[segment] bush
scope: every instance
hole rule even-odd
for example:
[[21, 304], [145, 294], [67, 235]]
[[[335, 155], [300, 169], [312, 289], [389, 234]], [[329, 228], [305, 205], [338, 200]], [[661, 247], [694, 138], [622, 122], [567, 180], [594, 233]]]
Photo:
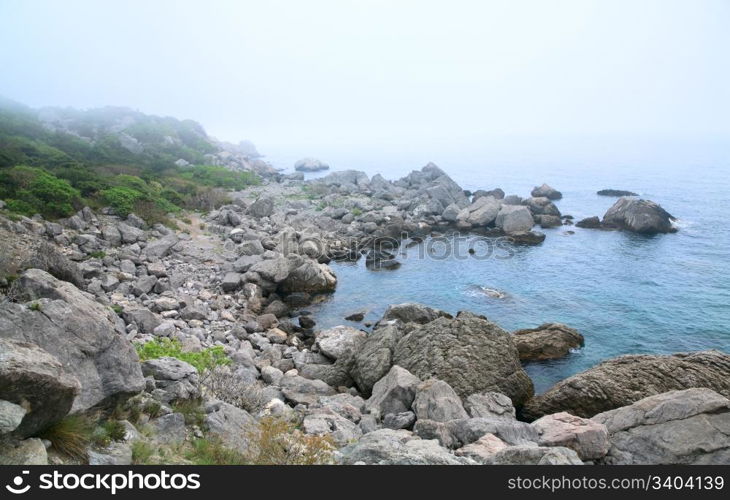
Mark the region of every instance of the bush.
[[250, 450], [249, 462], [255, 465], [318, 465], [331, 464], [335, 461], [333, 453], [336, 448], [330, 436], [319, 436], [307, 435], [298, 430], [293, 423], [279, 418], [265, 417], [259, 421], [257, 428], [249, 433], [248, 438]]
[[224, 366], [222, 367], [217, 367], [210, 371], [202, 381], [201, 385], [205, 393], [210, 396], [254, 414], [259, 412], [269, 400], [263, 391], [264, 386], [259, 383], [247, 383], [238, 378], [234, 377], [228, 367]]
[[216, 346], [205, 349], [199, 352], [183, 352], [181, 343], [176, 339], [162, 338], [156, 338], [148, 342], [136, 345], [136, 349], [141, 362], [142, 361], [164, 357], [173, 357], [179, 359], [188, 363], [197, 369], [200, 374], [207, 372], [218, 366], [230, 365], [231, 361], [226, 355], [222, 346]]
[[145, 465], [150, 463], [150, 459], [154, 453], [154, 449], [149, 443], [142, 441], [136, 441], [132, 443], [132, 463], [135, 465]]
[[144, 198], [144, 194], [129, 187], [125, 187], [118, 186], [100, 192], [103, 202], [110, 206], [120, 217], [125, 217], [134, 211], [136, 203]]
[[18, 166], [0, 172], [0, 199], [5, 199], [10, 210], [29, 216], [37, 213], [49, 218], [67, 217], [74, 213], [82, 205], [79, 191], [72, 187], [68, 181], [58, 178], [50, 173], [38, 168], [23, 166]]
[[180, 175], [181, 178], [190, 180], [202, 185], [207, 186], [235, 190], [242, 190], [249, 186], [261, 184], [261, 180], [255, 173], [246, 171], [235, 171], [224, 167], [207, 165], [201, 165], [185, 169]]
[[219, 439], [210, 437], [203, 439], [197, 439], [192, 442], [190, 448], [184, 453], [184, 457], [196, 465], [244, 465], [248, 463], [247, 457], [239, 452], [231, 449], [224, 446]]
[[78, 415], [69, 415], [62, 420], [56, 423], [41, 433], [39, 437], [49, 440], [57, 451], [74, 459], [81, 460], [86, 460], [88, 447], [92, 440], [94, 433], [94, 425], [88, 418]]

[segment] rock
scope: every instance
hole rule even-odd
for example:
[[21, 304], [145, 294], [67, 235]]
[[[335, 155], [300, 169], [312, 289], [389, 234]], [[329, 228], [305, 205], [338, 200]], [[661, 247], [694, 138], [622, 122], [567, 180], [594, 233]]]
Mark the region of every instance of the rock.
[[198, 374], [197, 369], [185, 362], [173, 357], [163, 357], [146, 361], [141, 364], [143, 375], [154, 377], [156, 390], [152, 394], [162, 401], [168, 403], [180, 400], [185, 400], [194, 399], [200, 397], [200, 392]]
[[[7, 339], [0, 338], [0, 399], [5, 404], [2, 417], [5, 422], [3, 427], [14, 427], [15, 433], [22, 437], [27, 437], [43, 430], [61, 419], [71, 410], [74, 399], [81, 389], [79, 381], [66, 373], [58, 359], [34, 344]], [[23, 419], [16, 425], [19, 416]], [[19, 411], [16, 405], [22, 405]]]
[[256, 256], [264, 254], [265, 250], [260, 240], [255, 239], [242, 242], [238, 249], [238, 254], [244, 257], [249, 257]]
[[584, 346], [584, 338], [578, 331], [559, 323], [547, 323], [532, 329], [524, 329], [513, 332], [515, 344], [519, 353], [520, 361], [532, 361], [561, 358], [567, 355], [573, 350]]
[[498, 451], [488, 458], [484, 463], [488, 465], [584, 465], [574, 450], [562, 447], [540, 447], [520, 445], [508, 447]]
[[583, 461], [596, 460], [606, 455], [609, 447], [608, 433], [606, 426], [595, 421], [577, 417], [565, 412], [547, 415], [537, 420], [531, 424], [538, 430], [540, 437], [538, 443], [543, 446], [561, 446], [574, 450]]
[[357, 311], [359, 312], [355, 312], [348, 315], [344, 318], [346, 320], [355, 322], [359, 322], [363, 321], [364, 317], [365, 317], [366, 311]]
[[535, 218], [540, 218], [536, 221], [541, 225], [539, 226], [544, 229], [550, 228], [559, 227], [563, 225], [562, 219], [558, 216], [552, 215], [540, 215]]
[[278, 256], [272, 259], [264, 260], [255, 264], [249, 269], [249, 273], [254, 272], [259, 274], [264, 279], [273, 283], [279, 283], [285, 280], [290, 275], [289, 262], [284, 256]]
[[157, 278], [154, 276], [148, 276], [150, 275], [139, 278], [132, 287], [132, 293], [138, 297], [142, 295], [150, 293], [154, 287], [157, 283]]
[[133, 454], [131, 445], [127, 443], [114, 443], [101, 450], [89, 450], [88, 457], [89, 465], [117, 465], [119, 466], [132, 465], [133, 458]]
[[385, 428], [397, 430], [398, 429], [410, 429], [416, 421], [416, 417], [415, 413], [411, 411], [401, 412], [396, 414], [392, 413], [386, 414], [383, 419], [383, 427]]
[[5, 443], [0, 448], [0, 465], [48, 465], [48, 458], [46, 448], [42, 440], [37, 438], [32, 438], [14, 443]]
[[615, 225], [621, 229], [637, 233], [647, 234], [666, 233], [675, 232], [676, 230], [672, 224], [675, 218], [667, 212], [659, 205], [652, 201], [633, 198], [620, 198], [606, 213], [603, 218], [603, 224]]
[[269, 197], [262, 197], [255, 201], [248, 209], [248, 214], [256, 218], [268, 217], [272, 215], [274, 211], [274, 202], [273, 198]]
[[251, 438], [251, 434], [255, 432], [256, 428], [256, 420], [246, 411], [230, 404], [224, 402], [216, 401], [206, 406], [205, 426], [208, 428], [208, 433], [218, 438], [224, 446], [242, 453], [249, 452], [248, 445]]
[[533, 384], [520, 365], [516, 348], [509, 333], [484, 318], [462, 311], [455, 319], [440, 318], [416, 328], [398, 341], [393, 353], [393, 362], [421, 378], [435, 377], [446, 382], [462, 397], [481, 391], [497, 391], [509, 396], [515, 405], [520, 406], [533, 394]]
[[83, 275], [78, 265], [70, 260], [54, 245], [45, 242], [41, 242], [28, 250], [30, 255], [19, 255], [18, 258], [23, 260], [19, 267], [21, 269], [40, 269], [47, 272], [57, 279], [71, 283], [80, 289], [84, 289], [86, 285]]
[[602, 462], [609, 464], [668, 464], [725, 465], [730, 462], [730, 401], [725, 397], [707, 388], [693, 388], [685, 390], [667, 392], [642, 399], [630, 405], [598, 414], [592, 420], [606, 426], [609, 434], [610, 448]]
[[298, 293], [302, 292], [311, 293], [326, 293], [334, 291], [337, 283], [337, 279], [332, 269], [328, 266], [307, 258], [298, 256], [293, 256], [289, 265], [287, 275], [280, 283], [279, 290], [285, 293]]
[[235, 272], [240, 273], [244, 273], [248, 271], [253, 266], [258, 263], [262, 261], [261, 257], [257, 255], [244, 255], [239, 258], [233, 263], [233, 268]]
[[387, 375], [377, 382], [373, 387], [371, 396], [366, 402], [366, 409], [371, 412], [375, 409], [381, 416], [390, 413], [399, 413], [409, 411], [413, 402], [415, 397], [416, 387], [420, 382], [420, 380], [402, 367], [396, 365], [391, 368]]
[[150, 310], [143, 307], [137, 307], [139, 308], [127, 309], [125, 308], [122, 314], [125, 322], [135, 324], [141, 333], [153, 333], [157, 327], [161, 326], [161, 320], [153, 313]]
[[441, 215], [444, 220], [450, 222], [456, 222], [461, 209], [456, 203], [452, 203], [445, 208]]
[[120, 222], [116, 227], [120, 234], [123, 244], [132, 244], [142, 240], [145, 235], [144, 231], [140, 228], [125, 224]]
[[543, 197], [547, 198], [551, 200], [557, 200], [562, 198], [562, 193], [556, 190], [550, 186], [544, 183], [541, 186], [533, 188], [531, 192], [531, 196], [536, 197]]
[[601, 196], [617, 197], [638, 196], [638, 194], [630, 191], [611, 189], [597, 190], [597, 194]]
[[387, 326], [376, 329], [368, 335], [355, 353], [349, 373], [360, 391], [365, 395], [370, 394], [375, 383], [385, 377], [393, 364], [392, 358], [395, 346], [403, 334], [395, 326]]
[[318, 332], [316, 335], [315, 343], [321, 353], [335, 360], [353, 353], [366, 338], [365, 332], [346, 326], [338, 326]]
[[274, 314], [266, 313], [258, 316], [256, 320], [260, 327], [264, 330], [269, 330], [278, 326], [279, 323], [277, 318]]
[[195, 320], [202, 321], [208, 319], [208, 312], [206, 307], [202, 304], [197, 301], [194, 303], [188, 304], [185, 308], [180, 311], [180, 316], [183, 320], [188, 321]]
[[507, 234], [525, 232], [529, 232], [534, 225], [534, 220], [528, 208], [523, 206], [509, 205], [502, 205], [495, 220], [495, 225]]
[[512, 244], [519, 245], [537, 245], [541, 243], [545, 240], [545, 234], [540, 232], [534, 231], [522, 231], [508, 234], [508, 239]]
[[509, 445], [535, 445], [538, 440], [538, 431], [529, 424], [515, 420], [501, 419], [496, 419], [492, 417], [484, 418], [457, 419], [442, 423], [426, 420], [419, 420], [416, 425], [416, 429], [421, 437], [425, 437], [424, 432], [429, 428], [438, 430], [442, 438], [446, 437], [445, 446], [457, 448], [476, 441], [482, 436], [488, 433], [494, 434]]
[[445, 422], [451, 420], [469, 418], [465, 410], [459, 397], [447, 383], [437, 379], [429, 379], [419, 384], [416, 388], [416, 392], [412, 407], [418, 419], [427, 419], [440, 422]]
[[629, 405], [646, 397], [674, 390], [681, 390], [696, 387], [703, 387], [711, 389], [726, 397], [730, 395], [730, 355], [717, 351], [703, 351], [670, 355], [626, 355], [605, 361], [592, 368], [561, 381], [542, 395], [534, 398], [523, 408], [522, 415], [528, 419], [535, 419], [544, 415], [566, 411], [574, 415], [589, 418], [599, 413]]
[[502, 207], [502, 203], [498, 200], [490, 196], [482, 197], [476, 199], [472, 205], [468, 207], [469, 212], [465, 220], [468, 223], [476, 227], [482, 227], [490, 225], [494, 222]]
[[280, 384], [282, 392], [286, 399], [294, 404], [299, 404], [312, 405], [316, 404], [320, 396], [330, 396], [336, 394], [335, 389], [320, 380], [310, 380], [297, 375], [292, 376], [286, 375], [281, 379]]
[[501, 200], [505, 198], [505, 192], [501, 188], [497, 188], [489, 191], [481, 190], [476, 191], [473, 195], [473, 199], [475, 200], [481, 197], [488, 197], [490, 196], [498, 200]]
[[31, 268], [13, 283], [13, 292], [19, 301], [37, 301], [39, 310], [33, 310], [25, 305], [10, 303], [0, 304], [0, 337], [34, 343], [58, 359], [68, 375], [76, 378], [81, 384], [81, 390], [74, 401], [72, 411], [76, 412], [107, 404], [115, 404], [141, 391], [145, 386], [135, 349], [127, 339], [120, 319], [111, 309], [97, 302], [88, 294], [79, 290], [72, 284], [57, 280], [47, 273]]
[[404, 304], [391, 305], [387, 308], [380, 322], [386, 322], [398, 320], [404, 323], [411, 323], [426, 324], [440, 317], [452, 317], [448, 313], [419, 304], [415, 303], [402, 303]]
[[465, 400], [464, 406], [469, 415], [474, 418], [482, 417], [487, 418], [514, 420], [516, 413], [515, 409], [510, 398], [499, 392], [487, 392], [471, 394]]
[[[0, 435], [7, 434], [18, 428], [27, 412], [22, 406], [0, 399]], [[2, 345], [2, 341], [0, 341], [0, 345]]]
[[186, 440], [187, 433], [185, 425], [185, 417], [180, 413], [169, 413], [151, 421], [149, 425], [154, 434], [152, 439], [157, 442], [167, 444], [176, 444], [181, 443]]
[[457, 456], [466, 457], [482, 464], [489, 463], [494, 455], [498, 452], [508, 447], [506, 443], [493, 434], [488, 433], [483, 436], [473, 443], [468, 444], [458, 449], [453, 453]]
[[594, 216], [593, 217], [589, 217], [581, 220], [576, 223], [575, 226], [581, 228], [594, 229], [598, 229], [602, 227], [601, 221], [598, 217]]
[[358, 425], [335, 412], [330, 410], [317, 409], [303, 418], [302, 427], [306, 434], [322, 436], [330, 436], [338, 448], [360, 439], [362, 432]]
[[240, 287], [241, 283], [241, 274], [234, 272], [227, 272], [221, 282], [221, 288], [224, 292], [228, 293], [236, 291]]
[[456, 465], [473, 463], [471, 460], [453, 455], [434, 440], [420, 440], [407, 430], [380, 429], [366, 434], [356, 443], [346, 447], [341, 450], [343, 464], [352, 465], [357, 463], [387, 465]]
[[174, 233], [169, 233], [163, 237], [148, 243], [144, 250], [145, 254], [149, 257], [160, 259], [168, 255], [173, 247], [180, 241]]
[[317, 159], [311, 158], [305, 158], [297, 161], [294, 165], [295, 171], [306, 172], [315, 172], [330, 169], [329, 165]]
[[122, 235], [119, 229], [115, 226], [109, 225], [104, 225], [101, 230], [103, 239], [108, 242], [110, 246], [116, 247], [122, 245]]

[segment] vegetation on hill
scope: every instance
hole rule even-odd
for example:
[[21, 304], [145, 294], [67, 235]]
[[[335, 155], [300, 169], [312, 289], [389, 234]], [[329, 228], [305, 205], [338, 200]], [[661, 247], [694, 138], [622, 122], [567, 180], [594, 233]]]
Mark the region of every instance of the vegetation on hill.
[[209, 210], [227, 201], [225, 190], [240, 189], [261, 182], [255, 173], [206, 164], [209, 154], [219, 151], [216, 144], [196, 122], [166, 117], [149, 116], [126, 108], [110, 107], [85, 111], [51, 108], [38, 111], [0, 97], [0, 197], [10, 211], [29, 216], [37, 213], [51, 219], [69, 216], [85, 205], [97, 208], [110, 205], [121, 217], [133, 212], [153, 223], [164, 220], [166, 214], [185, 208]]

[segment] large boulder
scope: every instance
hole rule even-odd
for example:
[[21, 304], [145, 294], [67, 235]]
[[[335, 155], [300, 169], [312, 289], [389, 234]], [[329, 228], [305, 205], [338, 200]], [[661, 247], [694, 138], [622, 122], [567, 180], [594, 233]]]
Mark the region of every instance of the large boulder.
[[163, 357], [149, 360], [142, 363], [142, 371], [145, 376], [154, 378], [156, 388], [152, 394], [164, 403], [198, 398], [200, 394], [199, 382], [197, 369], [184, 361], [171, 357]]
[[172, 249], [179, 241], [178, 237], [172, 232], [160, 238], [149, 242], [144, 250], [145, 254], [149, 257], [156, 258], [162, 258], [168, 255]]
[[329, 165], [317, 159], [313, 158], [304, 158], [297, 161], [294, 165], [295, 171], [306, 172], [314, 172], [318, 171], [327, 170], [330, 168]]
[[584, 345], [584, 338], [578, 331], [559, 323], [548, 323], [532, 329], [524, 329], [513, 332], [515, 342], [521, 361], [534, 361], [560, 358], [566, 356], [573, 349], [578, 349]]
[[112, 404], [143, 390], [145, 385], [136, 351], [125, 335], [124, 324], [112, 310], [96, 302], [91, 295], [81, 291], [70, 283], [58, 280], [44, 271], [32, 269], [25, 272], [13, 285], [12, 291], [17, 300], [27, 304], [5, 303], [0, 305], [0, 337], [34, 343], [58, 359], [66, 373], [76, 378], [81, 384], [81, 390], [73, 404], [72, 411], [76, 412], [107, 403]]
[[387, 374], [393, 364], [393, 352], [397, 343], [404, 333], [395, 326], [388, 325], [377, 329], [370, 333], [360, 345], [359, 349], [354, 353], [350, 369], [350, 375], [360, 391], [366, 396], [370, 394], [374, 385]]
[[621, 229], [637, 233], [647, 234], [666, 233], [677, 231], [671, 223], [676, 219], [659, 205], [652, 201], [625, 197], [619, 199], [605, 214], [603, 218], [603, 224], [615, 226]]
[[420, 381], [417, 377], [401, 367], [396, 365], [391, 368], [387, 375], [377, 382], [373, 387], [372, 394], [366, 403], [366, 409], [372, 412], [377, 412], [378, 415], [383, 416], [391, 413], [395, 414], [405, 412], [410, 410], [415, 397], [416, 388]]
[[467, 414], [458, 395], [455, 392], [447, 383], [437, 379], [431, 379], [421, 382], [416, 388], [416, 393], [413, 405], [413, 411], [418, 419], [427, 419], [440, 422], [444, 422], [452, 420], [468, 418]]
[[466, 210], [469, 211], [464, 213], [464, 217], [461, 217], [465, 222], [475, 227], [483, 227], [492, 224], [495, 220], [503, 204], [498, 200], [491, 196], [477, 198]]
[[592, 368], [561, 381], [546, 392], [528, 402], [521, 413], [526, 419], [535, 419], [544, 415], [566, 411], [574, 415], [589, 418], [599, 413], [629, 405], [646, 397], [670, 391], [699, 387], [709, 388], [726, 397], [730, 395], [730, 355], [717, 351], [704, 351], [669, 355], [627, 355], [606, 361]]
[[440, 317], [452, 317], [448, 313], [421, 304], [413, 303], [402, 303], [388, 306], [380, 322], [390, 322], [396, 320], [406, 323], [412, 323], [425, 324], [434, 320]]
[[316, 335], [316, 344], [320, 352], [332, 359], [336, 360], [344, 356], [349, 356], [356, 350], [366, 337], [365, 332], [348, 326], [337, 326], [332, 328], [320, 331]]
[[527, 207], [515, 205], [502, 205], [502, 206], [495, 220], [496, 226], [508, 234], [515, 233], [529, 232], [534, 225], [534, 220], [530, 211]]
[[544, 197], [550, 200], [557, 200], [562, 198], [562, 193], [545, 183], [540, 186], [534, 188], [531, 192], [531, 197]]
[[331, 268], [325, 264], [319, 263], [309, 258], [298, 256], [292, 256], [289, 260], [289, 271], [287, 277], [281, 282], [279, 288], [281, 292], [288, 293], [304, 292], [309, 293], [325, 293], [334, 291], [337, 283], [337, 279]]
[[0, 399], [4, 403], [11, 403], [25, 411], [19, 416], [23, 419], [10, 431], [22, 437], [31, 436], [60, 420], [71, 410], [73, 402], [81, 387], [79, 381], [74, 377], [67, 374], [58, 359], [34, 344], [8, 339], [0, 338]]
[[248, 209], [248, 214], [256, 218], [268, 217], [272, 215], [274, 211], [275, 206], [274, 199], [270, 197], [262, 197], [255, 201]]
[[509, 396], [517, 407], [533, 395], [534, 390], [532, 382], [520, 365], [517, 350], [510, 334], [485, 318], [466, 312], [461, 312], [453, 319], [442, 317], [414, 329], [398, 341], [393, 353], [393, 363], [405, 368], [421, 379], [437, 378], [446, 382], [462, 397], [481, 391], [497, 391]]
[[357, 442], [340, 450], [342, 463], [350, 465], [360, 463], [378, 465], [450, 465], [471, 464], [476, 463], [465, 457], [457, 457], [441, 446], [434, 440], [423, 440], [406, 430], [379, 429], [366, 434]]
[[730, 461], [730, 400], [714, 391], [704, 388], [694, 388], [681, 391], [673, 391], [648, 397], [627, 406], [601, 413], [593, 417], [594, 421], [606, 426], [609, 433], [610, 448], [603, 462], [610, 464], [674, 464], [727, 465]]
[[562, 446], [574, 450], [582, 460], [594, 460], [605, 456], [609, 449], [608, 431], [604, 425], [596, 421], [575, 416], [565, 412], [547, 415], [532, 423], [540, 435], [538, 443], [543, 446]]

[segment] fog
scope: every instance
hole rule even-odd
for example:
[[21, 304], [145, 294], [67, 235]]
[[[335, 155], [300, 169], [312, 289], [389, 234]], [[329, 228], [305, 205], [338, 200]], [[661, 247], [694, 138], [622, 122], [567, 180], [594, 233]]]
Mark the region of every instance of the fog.
[[196, 119], [215, 137], [227, 140], [252, 139], [263, 152], [279, 147], [306, 147], [312, 152], [336, 145], [361, 145], [413, 148], [423, 144], [467, 144], [496, 140], [500, 137], [578, 138], [585, 137], [626, 137], [680, 139], [730, 138], [730, 1], [661, 0], [381, 1], [137, 1], [132, 2], [1, 0], [0, 5], [0, 94], [33, 106], [60, 105], [84, 108], [120, 104], [149, 113]]

